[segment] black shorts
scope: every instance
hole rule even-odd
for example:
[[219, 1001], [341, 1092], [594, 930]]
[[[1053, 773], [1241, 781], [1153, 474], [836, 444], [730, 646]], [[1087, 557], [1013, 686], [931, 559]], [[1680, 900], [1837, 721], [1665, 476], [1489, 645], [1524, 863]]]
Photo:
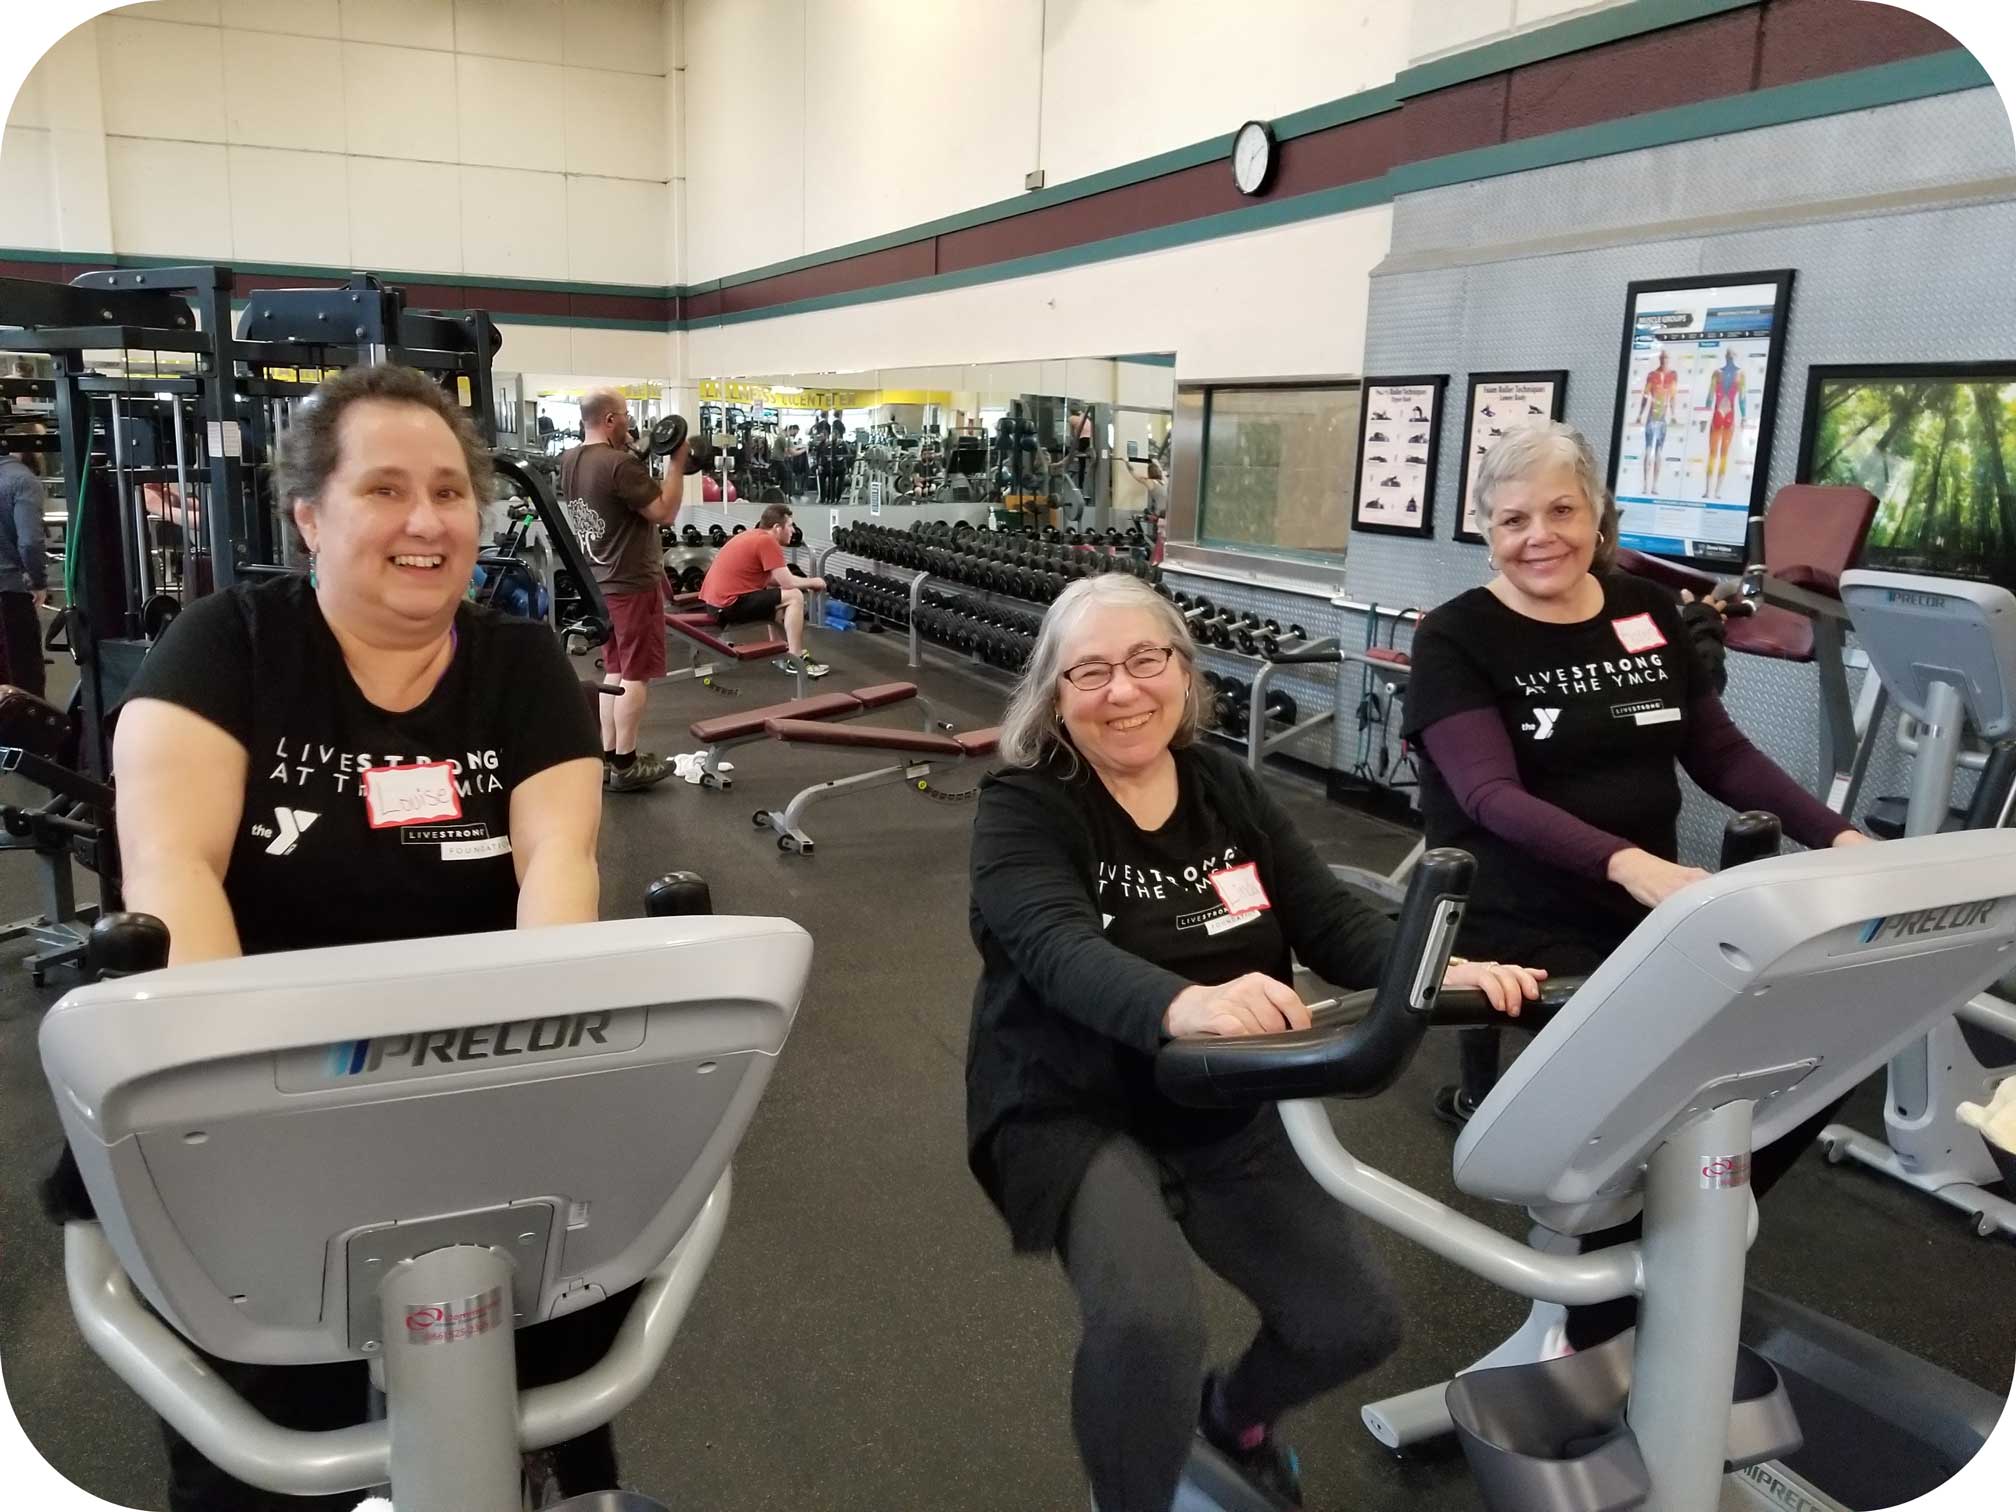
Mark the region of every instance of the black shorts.
[[725, 605], [712, 607], [717, 624], [723, 626], [773, 619], [782, 601], [783, 589], [773, 586], [740, 595]]

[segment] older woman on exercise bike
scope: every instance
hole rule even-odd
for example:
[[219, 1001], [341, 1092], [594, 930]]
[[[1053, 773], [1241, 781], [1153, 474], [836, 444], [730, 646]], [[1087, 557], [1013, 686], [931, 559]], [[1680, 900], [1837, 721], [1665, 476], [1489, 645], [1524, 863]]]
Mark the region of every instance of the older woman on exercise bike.
[[[1186, 623], [1170, 603], [1133, 577], [1110, 575], [1076, 582], [1051, 606], [1007, 716], [1000, 747], [1010, 766], [983, 785], [971, 850], [971, 928], [982, 957], [968, 1056], [969, 1163], [1007, 1221], [1017, 1250], [1059, 1253], [1084, 1314], [1073, 1385], [1074, 1428], [1100, 1512], [1168, 1512], [1196, 1428], [1254, 1478], [1299, 1505], [1296, 1460], [1270, 1432], [1280, 1413], [1368, 1369], [1396, 1348], [1400, 1326], [1391, 1289], [1353, 1220], [1305, 1172], [1273, 1111], [1201, 1112], [1165, 1100], [1154, 1085], [1153, 1053], [1172, 1036], [1264, 1034], [1309, 1025], [1309, 1010], [1293, 986], [1293, 958], [1341, 987], [1375, 982], [1390, 940], [1390, 924], [1340, 885], [1256, 776], [1241, 763], [1199, 743], [1200, 711], [1209, 708]], [[1235, 1366], [1207, 1377], [1193, 1252], [1250, 1298], [1262, 1314], [1259, 1332]], [[1515, 1014], [1545, 974], [1492, 963], [1452, 963], [1446, 982], [1481, 989], [1500, 1010]]]

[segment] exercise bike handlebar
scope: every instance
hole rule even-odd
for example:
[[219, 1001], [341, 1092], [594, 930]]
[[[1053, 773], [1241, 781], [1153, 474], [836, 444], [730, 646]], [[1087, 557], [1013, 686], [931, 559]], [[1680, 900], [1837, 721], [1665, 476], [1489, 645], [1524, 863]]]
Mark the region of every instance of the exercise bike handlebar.
[[[1367, 993], [1354, 996], [1307, 1030], [1251, 1037], [1200, 1036], [1171, 1041], [1156, 1056], [1158, 1086], [1172, 1099], [1191, 1106], [1227, 1107], [1322, 1096], [1370, 1097], [1390, 1086], [1404, 1069], [1429, 1026], [1474, 870], [1474, 858], [1459, 850], [1440, 848], [1424, 852], [1412, 875], [1379, 985]], [[1371, 1007], [1360, 1017], [1350, 1012], [1369, 997]]]
[[[111, 1369], [209, 1460], [239, 1480], [294, 1497], [368, 1490], [389, 1480], [391, 1426], [384, 1420], [319, 1432], [281, 1428], [262, 1416], [208, 1367], [192, 1347], [142, 1303], [97, 1222], [71, 1222], [65, 1232], [66, 1281], [73, 1313], [86, 1340]], [[550, 1448], [611, 1420], [640, 1396], [659, 1371], [726, 1227], [732, 1175], [725, 1171], [693, 1223], [666, 1260], [642, 1282], [635, 1304], [604, 1357], [570, 1380], [520, 1391], [517, 1412], [519, 1442], [524, 1449]]]

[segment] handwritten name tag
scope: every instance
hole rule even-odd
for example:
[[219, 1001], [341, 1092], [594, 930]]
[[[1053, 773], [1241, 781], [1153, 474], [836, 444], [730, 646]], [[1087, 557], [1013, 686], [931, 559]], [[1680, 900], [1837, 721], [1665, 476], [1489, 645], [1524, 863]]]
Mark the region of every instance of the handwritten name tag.
[[463, 813], [451, 764], [445, 761], [425, 764], [370, 768], [361, 772], [362, 789], [372, 830], [461, 818]]
[[1209, 874], [1209, 879], [1226, 909], [1233, 915], [1252, 913], [1271, 908], [1271, 902], [1258, 875], [1257, 864], [1248, 863]]
[[1613, 621], [1613, 629], [1625, 650], [1632, 653], [1640, 653], [1666, 645], [1667, 641], [1648, 612]]

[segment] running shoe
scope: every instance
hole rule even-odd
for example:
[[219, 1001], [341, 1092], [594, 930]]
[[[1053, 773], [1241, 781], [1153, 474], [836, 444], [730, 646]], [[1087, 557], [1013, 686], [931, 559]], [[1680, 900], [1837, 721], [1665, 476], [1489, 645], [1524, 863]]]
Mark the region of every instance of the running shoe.
[[657, 754], [639, 751], [632, 765], [622, 769], [605, 762], [604, 771], [604, 789], [613, 792], [641, 791], [653, 786], [672, 775], [673, 764]]

